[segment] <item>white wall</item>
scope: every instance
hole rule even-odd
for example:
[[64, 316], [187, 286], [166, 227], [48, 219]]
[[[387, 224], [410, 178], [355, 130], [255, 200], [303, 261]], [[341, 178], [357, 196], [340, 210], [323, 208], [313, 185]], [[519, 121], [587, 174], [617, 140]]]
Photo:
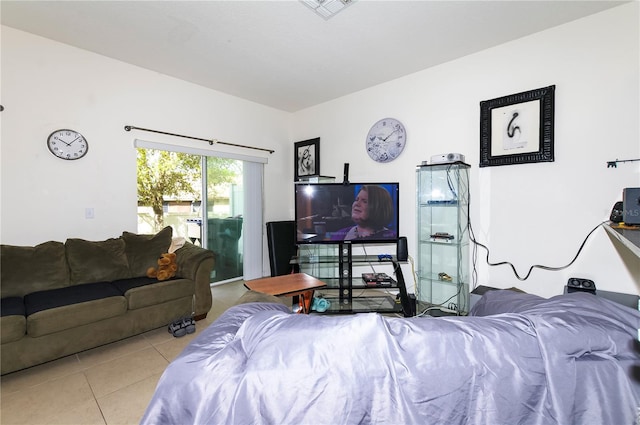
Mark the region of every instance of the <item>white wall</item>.
[[[435, 154], [454, 152], [463, 153], [471, 167], [472, 223], [477, 239], [490, 247], [492, 262], [511, 261], [523, 278], [534, 263], [556, 267], [570, 263], [589, 231], [608, 217], [614, 202], [620, 200], [623, 187], [640, 187], [640, 163], [625, 163], [615, 169], [607, 168], [606, 161], [640, 157], [639, 104], [639, 4], [635, 2], [509, 43], [341, 98], [294, 114], [294, 140], [321, 137], [321, 173], [341, 179], [344, 162], [350, 163], [350, 181], [399, 181], [401, 185], [401, 234], [408, 236], [410, 256], [416, 256], [415, 199], [415, 167]], [[554, 84], [556, 88], [555, 103], [555, 162], [479, 168], [479, 102]], [[518, 281], [508, 267], [487, 267], [482, 249], [478, 259], [479, 284], [505, 288], [513, 286], [544, 296], [558, 295], [569, 277], [592, 278], [600, 289], [640, 294], [640, 261], [610, 240], [601, 227], [592, 235], [576, 262], [566, 270], [554, 272], [535, 269], [528, 280]], [[365, 135], [373, 123], [387, 115], [400, 119], [407, 128], [407, 146], [399, 158], [388, 164], [374, 163], [365, 152]]]
[[[134, 138], [208, 148], [209, 144], [136, 131], [125, 132], [123, 126], [130, 125], [272, 149], [276, 152], [271, 155], [250, 150], [226, 149], [246, 154], [268, 157], [265, 179], [267, 194], [266, 216], [274, 215], [273, 210], [289, 201], [285, 192], [269, 189], [291, 179], [292, 165], [289, 133], [291, 114], [266, 107], [66, 45], [2, 26], [2, 103], [5, 109], [1, 114], [1, 241], [6, 244], [29, 245], [72, 237], [96, 240], [119, 236], [123, 230], [137, 231], [136, 151], [133, 146]], [[50, 154], [44, 142], [52, 130], [70, 127], [82, 133], [89, 142], [89, 153], [81, 160], [63, 161]], [[85, 208], [94, 208], [95, 219], [85, 219]]]
[[[344, 162], [350, 163], [350, 181], [392, 180], [401, 182], [401, 233], [408, 237], [411, 256], [415, 256], [415, 166], [432, 155], [449, 152], [463, 152], [471, 165], [472, 219], [477, 238], [491, 247], [493, 261], [512, 261], [522, 275], [534, 264], [560, 266], [571, 261], [586, 234], [608, 215], [614, 202], [621, 199], [622, 187], [640, 186], [640, 164], [622, 164], [616, 169], [606, 169], [606, 160], [640, 157], [638, 2], [620, 7], [293, 114], [282, 112], [6, 27], [1, 27], [2, 69], [1, 157], [0, 242], [10, 244], [31, 244], [74, 237], [97, 240], [119, 235], [124, 230], [136, 231], [135, 138], [177, 143], [176, 139], [123, 131], [125, 124], [275, 149], [265, 169], [265, 221], [293, 218], [293, 142], [321, 136], [321, 172], [341, 179]], [[479, 101], [550, 85], [556, 84], [555, 162], [479, 169]], [[640, 263], [598, 229], [572, 268], [560, 272], [534, 271], [526, 282], [518, 281], [507, 268], [487, 268], [482, 250], [479, 260], [479, 283], [499, 287], [515, 286], [545, 296], [556, 295], [570, 276], [593, 278], [600, 289], [640, 294]], [[371, 125], [385, 115], [401, 119], [407, 127], [409, 141], [404, 153], [393, 163], [374, 163], [364, 151], [364, 138]], [[44, 141], [53, 130], [68, 127], [81, 131], [90, 142], [89, 155], [80, 161], [62, 161], [49, 154]], [[83, 218], [87, 207], [95, 209], [95, 220]], [[202, 148], [201, 142], [178, 142]]]

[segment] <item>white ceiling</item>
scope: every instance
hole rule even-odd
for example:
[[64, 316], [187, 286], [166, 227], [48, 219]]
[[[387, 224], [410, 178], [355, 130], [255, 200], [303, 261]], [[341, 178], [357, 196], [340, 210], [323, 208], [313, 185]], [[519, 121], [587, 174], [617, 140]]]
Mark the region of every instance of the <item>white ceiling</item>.
[[295, 111], [321, 103], [497, 45], [625, 3], [611, 0], [501, 1], [478, 0], [466, 1], [443, 1], [359, 0], [326, 21], [298, 0], [272, 1], [24, 1], [1, 0], [0, 5], [1, 24], [9, 26], [252, 101], [286, 111]]

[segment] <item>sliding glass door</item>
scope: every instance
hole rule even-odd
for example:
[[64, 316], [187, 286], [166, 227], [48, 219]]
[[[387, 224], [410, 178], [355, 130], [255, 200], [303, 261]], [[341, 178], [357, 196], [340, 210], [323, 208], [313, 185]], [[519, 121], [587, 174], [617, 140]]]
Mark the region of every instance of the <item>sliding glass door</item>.
[[138, 148], [137, 172], [138, 196], [138, 232], [146, 234], [155, 233], [166, 226], [172, 226], [174, 237], [183, 237], [190, 242], [211, 250], [216, 254], [216, 265], [211, 277], [212, 283], [240, 279], [243, 275], [243, 224], [244, 212], [243, 161], [233, 159], [154, 149]]
[[203, 245], [216, 253], [216, 265], [212, 282], [217, 282], [236, 279], [243, 276], [243, 228], [244, 206], [243, 161], [212, 157], [204, 157], [205, 180], [203, 185], [205, 204], [202, 216], [206, 218], [202, 231], [206, 238]]

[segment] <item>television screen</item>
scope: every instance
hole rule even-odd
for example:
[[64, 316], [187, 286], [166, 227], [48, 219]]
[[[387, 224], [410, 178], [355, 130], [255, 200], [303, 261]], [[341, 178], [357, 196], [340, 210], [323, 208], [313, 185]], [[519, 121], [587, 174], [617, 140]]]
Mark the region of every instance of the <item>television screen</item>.
[[320, 183], [316, 184], [295, 184], [295, 218], [297, 243], [338, 243], [348, 241], [357, 243], [368, 242], [372, 243], [397, 242], [399, 225], [399, 183], [352, 183], [348, 184], [332, 183]]

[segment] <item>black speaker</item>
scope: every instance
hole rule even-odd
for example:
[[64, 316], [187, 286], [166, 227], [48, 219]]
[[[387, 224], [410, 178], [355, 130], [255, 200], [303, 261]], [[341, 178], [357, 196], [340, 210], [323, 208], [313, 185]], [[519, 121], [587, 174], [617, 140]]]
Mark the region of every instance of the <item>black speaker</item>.
[[397, 251], [396, 256], [398, 261], [407, 261], [408, 259], [407, 237], [400, 237], [398, 238], [397, 247]]
[[271, 275], [273, 277], [288, 274], [292, 272], [297, 272], [297, 266], [290, 264], [291, 258], [297, 254], [296, 235], [295, 221], [274, 221], [266, 223], [267, 238]]
[[594, 294], [596, 293], [596, 288], [595, 284], [592, 280], [579, 278], [569, 278], [567, 285], [567, 293], [576, 292], [586, 292]]
[[623, 220], [625, 224], [636, 225], [640, 224], [640, 188], [624, 188], [623, 191]]
[[412, 317], [416, 316], [417, 311], [417, 299], [414, 293], [408, 295], [408, 301], [409, 299], [408, 308], [409, 311], [404, 311], [404, 316], [407, 317]]
[[344, 185], [348, 185], [349, 183], [349, 163], [345, 163], [344, 165], [343, 178], [343, 183]]

